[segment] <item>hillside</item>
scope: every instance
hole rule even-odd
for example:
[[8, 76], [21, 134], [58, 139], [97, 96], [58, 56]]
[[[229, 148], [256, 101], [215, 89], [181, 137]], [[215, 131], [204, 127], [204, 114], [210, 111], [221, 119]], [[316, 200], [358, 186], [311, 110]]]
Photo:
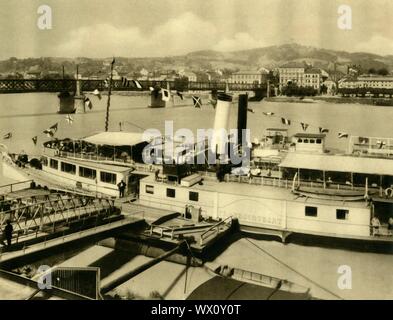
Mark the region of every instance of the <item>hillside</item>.
[[[348, 65], [358, 65], [365, 72], [371, 68], [377, 69], [385, 68], [389, 71], [393, 70], [393, 55], [383, 56], [369, 53], [337, 51], [294, 44], [287, 44], [283, 45], [230, 52], [206, 51], [197, 51], [181, 56], [154, 58], [137, 58], [117, 57], [116, 62], [117, 68], [125, 74], [130, 73], [137, 73], [142, 67], [151, 71], [155, 70], [159, 71], [179, 69], [203, 70], [228, 69], [232, 71], [242, 69], [254, 69], [261, 67], [271, 69], [292, 61], [306, 62], [329, 71], [333, 71], [335, 62], [338, 71], [345, 73]], [[109, 59], [71, 58], [55, 58], [46, 57], [42, 58], [17, 59], [13, 58], [0, 62], [0, 73], [5, 74], [15, 72], [21, 73], [31, 70], [38, 70], [44, 72], [60, 72], [63, 64], [67, 73], [74, 74], [77, 63], [81, 73], [85, 75], [99, 75], [106, 72], [107, 65], [103, 61]]]

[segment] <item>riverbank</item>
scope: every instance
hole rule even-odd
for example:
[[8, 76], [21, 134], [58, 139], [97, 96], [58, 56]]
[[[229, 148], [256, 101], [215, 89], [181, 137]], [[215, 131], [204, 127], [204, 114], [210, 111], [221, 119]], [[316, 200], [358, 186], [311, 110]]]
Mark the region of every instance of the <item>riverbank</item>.
[[321, 96], [299, 97], [293, 97], [279, 96], [277, 97], [272, 97], [263, 99], [266, 101], [273, 102], [278, 102], [301, 103], [308, 103], [325, 102], [337, 104], [358, 104], [375, 105], [379, 103], [382, 105], [387, 105], [391, 103], [393, 106], [393, 99], [378, 98], [360, 97], [352, 97], [330, 96]]

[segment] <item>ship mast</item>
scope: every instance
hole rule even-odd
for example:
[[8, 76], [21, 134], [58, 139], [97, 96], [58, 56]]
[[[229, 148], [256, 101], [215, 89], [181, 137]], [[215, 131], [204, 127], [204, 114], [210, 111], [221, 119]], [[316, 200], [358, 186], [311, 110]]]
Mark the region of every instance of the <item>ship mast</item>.
[[113, 71], [113, 67], [115, 62], [115, 58], [112, 59], [111, 65], [109, 81], [108, 86], [108, 92], [107, 105], [105, 123], [105, 132], [109, 131], [108, 130], [109, 120], [109, 115], [110, 101], [112, 85]]

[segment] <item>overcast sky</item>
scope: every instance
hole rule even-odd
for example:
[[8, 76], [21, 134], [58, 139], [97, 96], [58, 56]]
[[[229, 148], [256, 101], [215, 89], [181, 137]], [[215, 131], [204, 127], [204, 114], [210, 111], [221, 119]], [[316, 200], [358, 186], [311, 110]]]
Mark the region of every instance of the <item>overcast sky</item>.
[[[344, 1], [328, 0], [44, 0], [0, 0], [0, 37], [1, 43], [0, 60], [13, 56], [20, 57], [34, 57], [49, 56], [72, 57], [80, 56], [95, 57], [123, 56], [128, 57], [179, 55], [197, 50], [209, 49], [227, 51], [240, 50], [292, 42], [325, 48], [352, 51], [364, 51], [382, 54], [393, 54], [393, 0], [348, 0]], [[40, 30], [37, 26], [38, 16], [37, 9], [42, 3], [52, 7], [53, 25], [51, 30]], [[349, 4], [352, 9], [352, 30], [341, 30], [337, 27], [338, 7], [342, 4]]]

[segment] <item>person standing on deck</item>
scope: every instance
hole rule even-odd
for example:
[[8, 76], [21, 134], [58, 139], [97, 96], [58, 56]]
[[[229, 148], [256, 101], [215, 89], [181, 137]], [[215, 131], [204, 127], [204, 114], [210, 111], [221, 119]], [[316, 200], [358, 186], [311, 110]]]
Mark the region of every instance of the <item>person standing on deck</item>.
[[124, 197], [125, 187], [126, 189], [126, 184], [122, 179], [121, 182], [117, 185], [119, 190], [119, 197], [122, 198]]
[[393, 216], [390, 216], [388, 220], [388, 233], [389, 235], [393, 235]]
[[379, 221], [378, 217], [374, 216], [371, 221], [371, 224], [373, 232], [373, 236], [378, 236], [379, 234], [379, 229], [381, 225], [380, 220]]
[[10, 220], [7, 220], [6, 223], [6, 225], [3, 232], [3, 237], [2, 241], [3, 245], [5, 245], [4, 240], [8, 241], [7, 242], [7, 247], [11, 246], [12, 239], [13, 227]]

